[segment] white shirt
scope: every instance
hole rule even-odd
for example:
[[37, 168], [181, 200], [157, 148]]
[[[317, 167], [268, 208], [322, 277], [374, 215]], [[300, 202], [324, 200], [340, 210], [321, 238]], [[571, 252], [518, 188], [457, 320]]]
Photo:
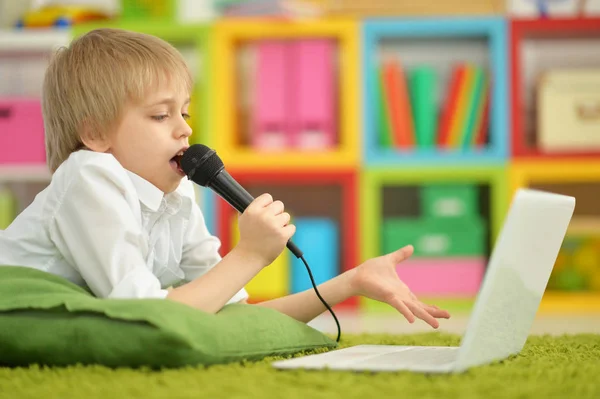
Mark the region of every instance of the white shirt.
[[[167, 294], [166, 288], [176, 283], [190, 281], [204, 274], [222, 259], [219, 254], [220, 241], [208, 232], [201, 212], [195, 201], [195, 193], [192, 181], [184, 178], [176, 191], [166, 195], [152, 184], [135, 174], [128, 171], [110, 154], [82, 150], [74, 153], [56, 170], [48, 187], [38, 194], [31, 205], [24, 210], [5, 231], [0, 230], [0, 264], [30, 267], [59, 275], [81, 286], [86, 286], [99, 298], [164, 298]], [[243, 287], [229, 302], [237, 302], [249, 296]]]

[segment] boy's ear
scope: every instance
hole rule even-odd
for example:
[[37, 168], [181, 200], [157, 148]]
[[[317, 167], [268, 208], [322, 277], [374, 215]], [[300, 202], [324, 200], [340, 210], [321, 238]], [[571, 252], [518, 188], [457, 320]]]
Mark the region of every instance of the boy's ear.
[[109, 139], [107, 135], [103, 134], [97, 129], [92, 126], [92, 125], [85, 123], [82, 127], [81, 139], [84, 145], [89, 149], [95, 152], [107, 152], [110, 148], [110, 143]]

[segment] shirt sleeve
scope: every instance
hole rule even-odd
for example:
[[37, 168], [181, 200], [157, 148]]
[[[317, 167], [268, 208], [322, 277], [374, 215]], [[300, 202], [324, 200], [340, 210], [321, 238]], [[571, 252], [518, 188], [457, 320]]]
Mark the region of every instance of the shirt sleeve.
[[[222, 259], [218, 251], [221, 245], [220, 240], [209, 233], [202, 213], [195, 199], [192, 187], [193, 203], [183, 248], [181, 267], [185, 274], [186, 281], [191, 281], [201, 276], [217, 264]], [[243, 288], [228, 301], [228, 303], [238, 302], [248, 298], [248, 292]]]
[[147, 250], [147, 243], [144, 237], [140, 219], [139, 204], [134, 188], [115, 158], [107, 154], [102, 154], [81, 164], [77, 165], [78, 169], [66, 183], [61, 198], [48, 199], [55, 204], [48, 204], [54, 211], [48, 223], [50, 237], [67, 262], [77, 270], [95, 295], [102, 298], [166, 298], [168, 291], [161, 289], [160, 281], [147, 267], [142, 251]]

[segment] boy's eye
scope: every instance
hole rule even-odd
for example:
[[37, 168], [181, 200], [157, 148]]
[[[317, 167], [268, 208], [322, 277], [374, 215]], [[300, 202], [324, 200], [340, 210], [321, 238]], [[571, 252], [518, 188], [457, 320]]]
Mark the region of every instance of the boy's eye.
[[168, 115], [155, 115], [151, 117], [154, 118], [152, 119], [159, 121], [161, 121], [167, 118]]
[[183, 113], [182, 116], [185, 120], [189, 120], [190, 119], [190, 115], [186, 113]]

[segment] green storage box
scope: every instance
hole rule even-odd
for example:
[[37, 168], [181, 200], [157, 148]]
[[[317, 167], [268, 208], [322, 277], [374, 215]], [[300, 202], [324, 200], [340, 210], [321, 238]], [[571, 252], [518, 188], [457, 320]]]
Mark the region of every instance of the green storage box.
[[471, 185], [452, 185], [443, 184], [437, 185], [425, 186], [421, 188], [421, 202], [424, 217], [433, 218], [454, 218], [473, 217], [478, 216], [478, 187]]
[[480, 217], [472, 217], [468, 218], [450, 218], [396, 219], [385, 219], [382, 226], [382, 253], [389, 253], [409, 244], [414, 245], [414, 257], [438, 257], [484, 256], [486, 245], [486, 224]]
[[14, 196], [11, 191], [4, 187], [0, 186], [0, 229], [6, 229], [12, 222], [16, 215], [16, 200]]

